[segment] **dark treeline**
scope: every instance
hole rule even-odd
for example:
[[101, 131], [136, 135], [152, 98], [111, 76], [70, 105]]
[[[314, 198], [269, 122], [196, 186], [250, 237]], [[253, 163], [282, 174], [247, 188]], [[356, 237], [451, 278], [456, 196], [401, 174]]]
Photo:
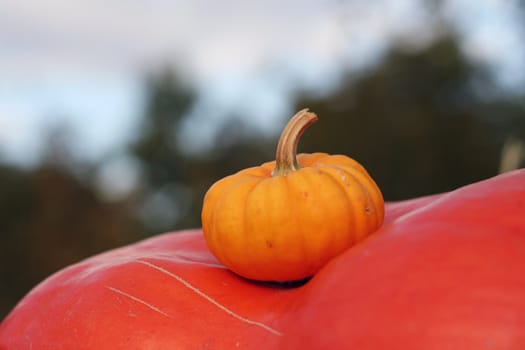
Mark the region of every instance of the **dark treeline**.
[[[199, 155], [189, 153], [181, 141], [180, 129], [198, 98], [197, 93], [178, 79], [176, 72], [166, 72], [147, 79], [148, 102], [139, 132], [126, 151], [139, 165], [141, 183], [127, 197], [109, 201], [97, 191], [91, 178], [100, 164], [79, 164], [76, 159], [57, 160], [52, 155], [30, 170], [3, 163], [0, 169], [0, 318], [34, 285], [58, 269], [95, 253], [164, 231], [200, 226], [200, 207], [205, 190], [216, 180], [241, 169], [272, 159], [278, 135], [263, 137], [240, 118], [232, 117], [223, 124], [214, 147]], [[347, 74], [337, 88], [326, 96], [316, 97], [298, 92], [293, 104], [296, 111], [307, 106], [320, 116], [320, 120], [306, 132], [299, 146], [301, 152], [319, 151], [346, 154], [358, 160], [367, 167], [382, 189], [387, 200], [396, 200], [445, 191], [498, 174], [504, 142], [510, 138], [525, 140], [525, 112], [522, 94], [506, 95], [497, 92], [484, 69], [468, 61], [461, 53], [455, 37], [444, 37], [417, 51], [394, 47], [377, 66], [357, 75]], [[282, 116], [282, 124], [290, 116]]]

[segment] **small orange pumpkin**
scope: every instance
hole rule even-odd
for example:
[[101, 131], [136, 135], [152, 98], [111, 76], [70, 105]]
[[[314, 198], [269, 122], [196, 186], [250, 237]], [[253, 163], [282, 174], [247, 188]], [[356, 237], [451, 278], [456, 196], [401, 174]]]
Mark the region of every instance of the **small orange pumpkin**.
[[249, 279], [265, 281], [291, 281], [304, 279], [314, 274], [331, 259], [369, 235], [382, 225], [384, 214], [384, 201], [379, 188], [363, 167], [353, 159], [342, 155], [329, 155], [324, 153], [302, 154], [296, 155], [298, 140], [306, 128], [317, 120], [317, 116], [306, 109], [297, 113], [289, 122], [283, 131], [278, 144], [275, 161], [265, 163], [260, 166], [242, 170], [213, 184], [204, 197], [202, 219], [204, 236], [211, 252], [232, 271]]

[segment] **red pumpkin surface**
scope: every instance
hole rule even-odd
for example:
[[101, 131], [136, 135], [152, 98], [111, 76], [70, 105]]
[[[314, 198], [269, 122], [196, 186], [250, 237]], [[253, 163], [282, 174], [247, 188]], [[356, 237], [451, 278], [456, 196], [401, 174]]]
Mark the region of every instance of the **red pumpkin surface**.
[[331, 261], [303, 286], [288, 287], [252, 282], [241, 278], [221, 266], [207, 249], [200, 229], [162, 235], [90, 258], [56, 273], [36, 287], [21, 301], [0, 325], [0, 349], [236, 349], [476, 349], [525, 349], [525, 170], [518, 170], [441, 195], [387, 204], [385, 223], [376, 233]]

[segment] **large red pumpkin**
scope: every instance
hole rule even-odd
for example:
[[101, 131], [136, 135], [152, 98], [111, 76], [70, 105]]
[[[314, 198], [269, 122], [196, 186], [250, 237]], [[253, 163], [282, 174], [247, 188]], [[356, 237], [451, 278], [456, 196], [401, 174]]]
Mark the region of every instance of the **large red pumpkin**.
[[0, 349], [264, 349], [515, 349], [525, 349], [525, 170], [509, 173], [444, 194], [386, 205], [385, 224], [379, 231], [331, 261], [304, 285], [291, 287], [251, 282], [238, 277], [219, 264], [206, 248], [201, 231], [195, 230], [163, 235], [90, 258], [60, 271], [40, 284], [23, 299], [0, 325]]

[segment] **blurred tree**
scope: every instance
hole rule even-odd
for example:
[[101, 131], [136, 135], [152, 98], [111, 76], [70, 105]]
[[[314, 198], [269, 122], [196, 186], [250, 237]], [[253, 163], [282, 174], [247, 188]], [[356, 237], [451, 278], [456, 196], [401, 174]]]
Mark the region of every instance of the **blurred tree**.
[[[300, 145], [303, 150], [346, 154], [362, 162], [378, 182], [388, 200], [396, 200], [449, 190], [497, 174], [502, 146], [506, 135], [510, 133], [517, 133], [524, 137], [524, 123], [523, 107], [508, 101], [486, 101], [472, 90], [472, 84], [491, 84], [481, 68], [475, 66], [462, 55], [454, 37], [448, 36], [440, 39], [420, 51], [404, 50], [402, 46], [393, 48], [380, 65], [358, 77], [347, 75], [336, 91], [323, 98], [314, 98], [304, 95], [297, 99], [296, 109], [308, 107], [322, 118], [308, 133]], [[493, 117], [486, 115], [488, 110], [492, 111]]]
[[33, 169], [22, 169], [8, 165], [0, 165], [0, 320], [15, 303], [36, 284], [52, 273], [63, 267], [86, 257], [110, 248], [134, 241], [138, 238], [137, 226], [130, 214], [130, 201], [107, 203], [102, 201], [95, 190], [85, 181], [90, 175], [86, 172], [89, 167], [79, 168], [69, 155], [67, 145], [56, 141], [68, 139], [56, 134], [57, 129], [49, 135], [51, 138], [42, 164]]
[[145, 115], [137, 138], [130, 147], [132, 155], [138, 159], [141, 165], [141, 175], [142, 179], [139, 197], [139, 214], [149, 233], [164, 231], [173, 228], [178, 221], [190, 210], [192, 197], [190, 190], [187, 185], [189, 178], [189, 159], [185, 157], [179, 146], [177, 131], [189, 110], [193, 105], [195, 93], [186, 85], [169, 69], [160, 74], [151, 76], [147, 81], [147, 88], [148, 94]]
[[178, 146], [177, 131], [184, 117], [192, 106], [195, 98], [195, 93], [170, 70], [166, 70], [161, 74], [153, 75], [148, 78], [146, 83], [148, 92], [145, 116], [137, 138], [132, 147], [132, 152], [142, 163], [145, 182], [153, 186], [185, 178], [185, 170], [184, 157]]
[[[139, 135], [130, 147], [131, 154], [137, 158], [142, 166], [142, 178], [139, 210], [148, 235], [170, 230], [200, 226], [200, 211], [203, 197], [206, 190], [214, 181], [249, 165], [255, 165], [269, 159], [261, 157], [269, 150], [266, 140], [260, 137], [239, 117], [231, 116], [220, 128], [214, 149], [205, 154], [196, 155], [186, 148], [181, 140], [180, 129], [196, 102], [196, 93], [172, 71], [166, 70], [163, 74], [151, 76], [148, 80], [148, 101]], [[212, 118], [203, 118], [211, 123]]]

